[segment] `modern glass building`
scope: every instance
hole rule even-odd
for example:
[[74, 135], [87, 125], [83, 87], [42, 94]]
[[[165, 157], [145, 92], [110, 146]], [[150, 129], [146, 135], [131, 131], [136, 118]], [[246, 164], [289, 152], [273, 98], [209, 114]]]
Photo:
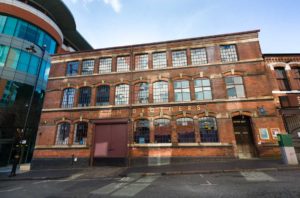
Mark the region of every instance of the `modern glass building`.
[[[32, 153], [34, 146], [36, 134], [48, 77], [50, 69], [50, 56], [54, 54], [80, 50], [88, 50], [93, 49], [76, 30], [76, 26], [73, 16], [63, 2], [59, 0], [48, 1], [44, 0], [26, 0], [22, 1], [12, 0], [0, 0], [0, 165], [4, 165], [9, 164], [14, 152], [14, 145], [16, 144], [17, 136], [22, 136], [21, 139], [26, 140], [21, 150], [22, 162], [27, 162], [31, 160]], [[24, 128], [26, 116], [30, 109], [27, 127]], [[29, 109], [30, 99], [34, 91], [32, 105]], [[25, 129], [23, 134], [16, 133], [18, 129]]]

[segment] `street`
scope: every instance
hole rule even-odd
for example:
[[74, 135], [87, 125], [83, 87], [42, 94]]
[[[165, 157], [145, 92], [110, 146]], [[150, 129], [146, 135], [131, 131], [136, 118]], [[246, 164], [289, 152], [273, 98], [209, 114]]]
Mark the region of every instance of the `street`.
[[211, 174], [169, 175], [164, 176], [160, 175], [141, 176], [140, 174], [132, 174], [126, 177], [110, 177], [86, 178], [81, 174], [74, 174], [68, 178], [55, 180], [7, 181], [1, 181], [0, 186], [0, 197], [2, 198], [23, 197], [21, 198], [44, 197], [52, 198], [57, 197], [225, 197], [231, 198], [234, 197], [256, 197], [273, 198], [275, 197], [300, 198], [300, 192], [299, 183], [300, 171], [272, 171], [264, 172], [256, 171], [250, 172], [244, 171], [239, 172]]

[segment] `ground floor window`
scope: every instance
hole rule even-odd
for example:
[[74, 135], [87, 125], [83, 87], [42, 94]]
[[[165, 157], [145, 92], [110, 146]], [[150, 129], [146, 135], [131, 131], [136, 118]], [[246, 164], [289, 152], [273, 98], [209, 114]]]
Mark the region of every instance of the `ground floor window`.
[[86, 144], [87, 136], [88, 127], [88, 123], [84, 122], [80, 122], [76, 124], [75, 127], [74, 144], [86, 145], [84, 144]]
[[193, 119], [191, 118], [180, 118], [176, 120], [176, 124], [178, 140], [179, 143], [186, 143], [195, 142], [194, 124]]
[[147, 120], [139, 120], [137, 121], [136, 121], [135, 125], [134, 142], [140, 144], [149, 143], [150, 141], [149, 135], [150, 135], [149, 121]]
[[218, 134], [217, 123], [215, 118], [213, 117], [204, 117], [199, 119], [199, 124], [200, 134], [201, 142], [217, 142], [219, 141]]
[[170, 120], [169, 119], [161, 118], [159, 119], [154, 120], [154, 138], [155, 143], [170, 143], [171, 141], [171, 133], [172, 129], [171, 127]]
[[57, 129], [56, 144], [65, 145], [69, 143], [69, 139], [70, 125], [70, 124], [65, 122], [60, 124], [59, 124]]

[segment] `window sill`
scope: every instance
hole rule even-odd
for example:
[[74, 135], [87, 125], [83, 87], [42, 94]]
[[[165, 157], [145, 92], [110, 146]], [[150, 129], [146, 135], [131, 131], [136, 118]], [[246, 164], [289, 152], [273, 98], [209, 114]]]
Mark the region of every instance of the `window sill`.
[[86, 145], [38, 145], [34, 147], [36, 148], [34, 149], [78, 149], [76, 148], [81, 149], [85, 149], [90, 147]]
[[169, 147], [230, 147], [233, 145], [229, 143], [222, 143], [216, 142], [218, 143], [172, 143], [157, 143], [139, 144], [132, 144], [128, 145], [130, 147], [135, 148], [133, 147], [150, 148]]

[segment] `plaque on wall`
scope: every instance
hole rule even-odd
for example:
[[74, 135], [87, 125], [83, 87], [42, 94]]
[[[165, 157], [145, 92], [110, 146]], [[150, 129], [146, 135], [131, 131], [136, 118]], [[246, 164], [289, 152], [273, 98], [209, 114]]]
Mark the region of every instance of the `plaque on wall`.
[[268, 130], [267, 128], [261, 128], [259, 129], [260, 137], [260, 138], [264, 140], [268, 140], [269, 139], [269, 135]]

